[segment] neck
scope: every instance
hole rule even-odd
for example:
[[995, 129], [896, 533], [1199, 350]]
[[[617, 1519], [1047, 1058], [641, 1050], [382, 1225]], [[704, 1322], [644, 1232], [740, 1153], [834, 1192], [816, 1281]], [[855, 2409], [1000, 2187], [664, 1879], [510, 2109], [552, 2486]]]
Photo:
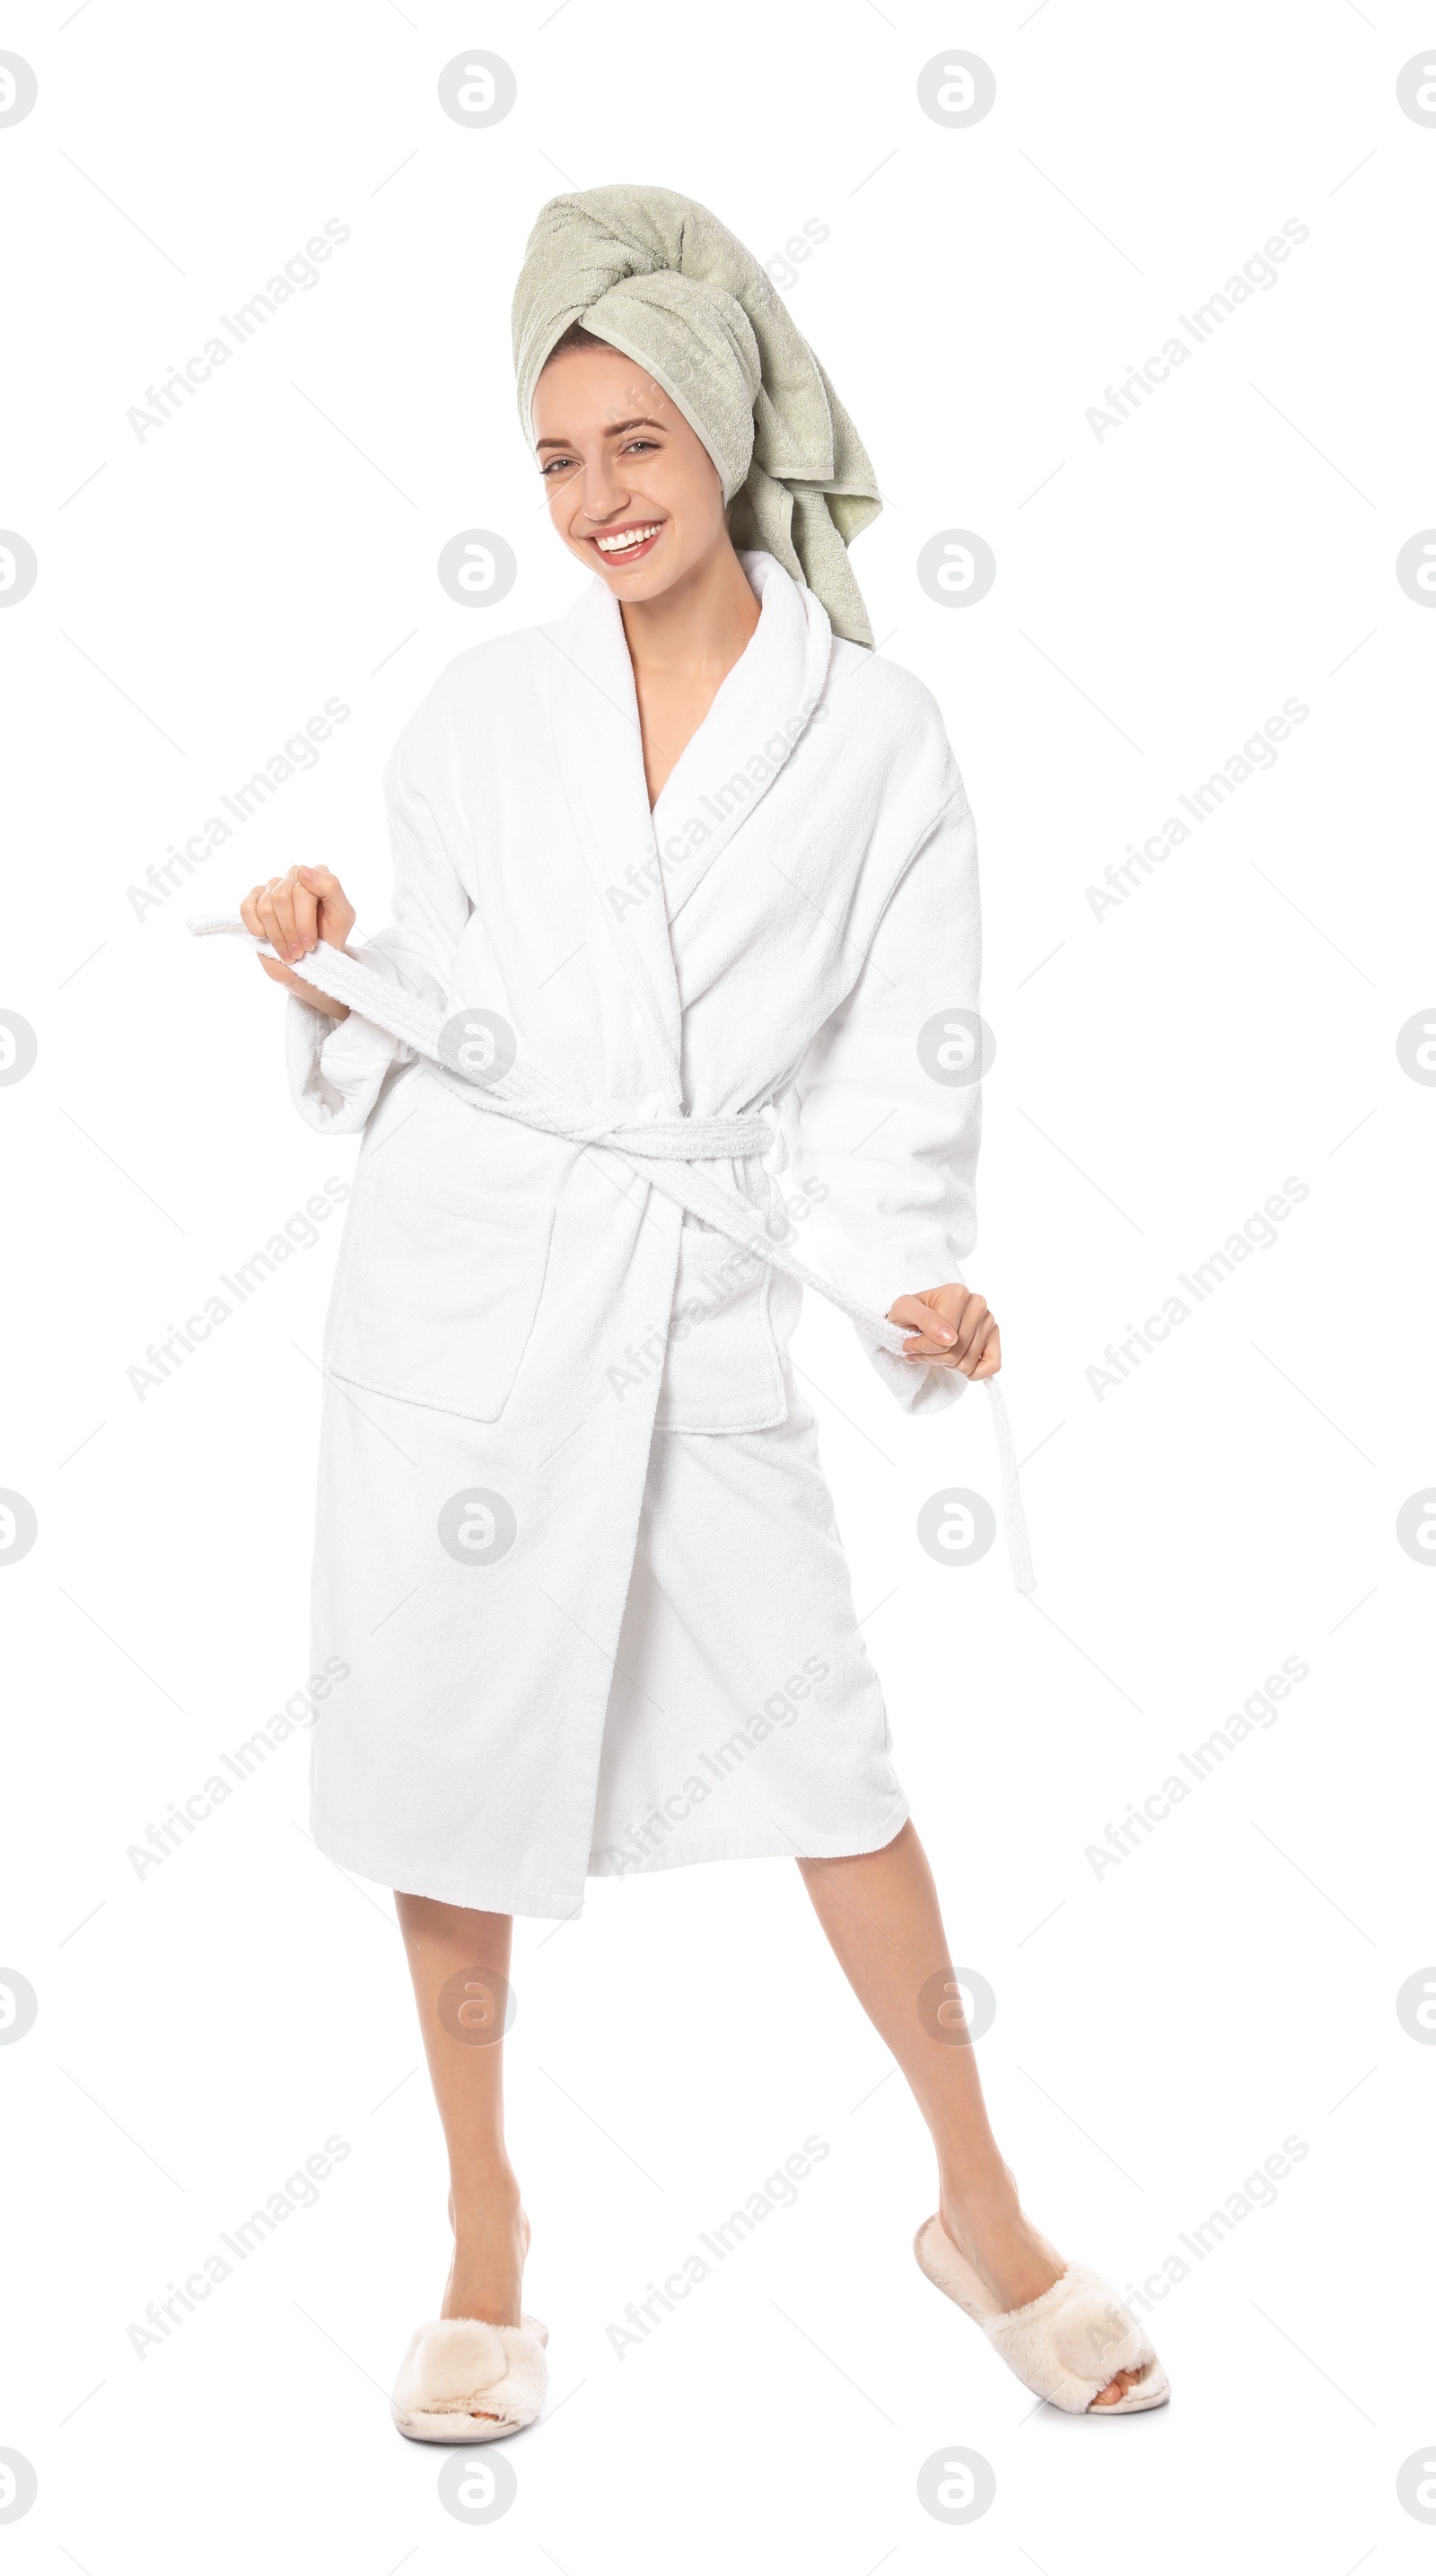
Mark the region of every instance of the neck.
[[725, 529], [721, 541], [657, 598], [620, 605], [625, 637], [636, 674], [659, 667], [667, 671], [724, 677], [741, 655], [759, 623], [760, 606]]

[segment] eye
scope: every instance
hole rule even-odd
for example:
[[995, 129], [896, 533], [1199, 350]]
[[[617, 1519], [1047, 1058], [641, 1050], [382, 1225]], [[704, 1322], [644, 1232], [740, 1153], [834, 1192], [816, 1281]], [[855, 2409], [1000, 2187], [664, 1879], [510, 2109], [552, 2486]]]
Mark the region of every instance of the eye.
[[626, 442], [622, 453], [646, 452], [657, 452], [659, 443], [651, 438], [636, 437]]
[[558, 456], [548, 460], [541, 468], [541, 479], [552, 479], [555, 475], [572, 471], [578, 460], [565, 456]]

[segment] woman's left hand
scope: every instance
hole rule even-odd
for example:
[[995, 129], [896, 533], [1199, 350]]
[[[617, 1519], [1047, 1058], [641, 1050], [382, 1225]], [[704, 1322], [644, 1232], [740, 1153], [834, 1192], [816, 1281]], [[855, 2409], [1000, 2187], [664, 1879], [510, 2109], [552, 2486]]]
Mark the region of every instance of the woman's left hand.
[[904, 1356], [910, 1360], [955, 1370], [972, 1380], [993, 1377], [1002, 1366], [998, 1325], [981, 1294], [956, 1282], [900, 1297], [890, 1309], [888, 1320], [911, 1329], [914, 1337], [904, 1344]]

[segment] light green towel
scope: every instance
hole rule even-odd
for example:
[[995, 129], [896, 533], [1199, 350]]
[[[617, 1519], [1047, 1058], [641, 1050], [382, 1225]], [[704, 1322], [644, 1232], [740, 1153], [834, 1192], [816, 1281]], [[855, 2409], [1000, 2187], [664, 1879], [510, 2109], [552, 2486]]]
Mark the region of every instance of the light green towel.
[[871, 628], [846, 547], [882, 508], [871, 463], [829, 380], [757, 260], [709, 211], [690, 199], [660, 188], [618, 185], [560, 195], [543, 206], [530, 236], [512, 307], [519, 410], [525, 435], [533, 444], [532, 403], [539, 372], [558, 339], [576, 321], [645, 367], [681, 410], [720, 469], [734, 544], [768, 551], [821, 599], [837, 634], [871, 647]]

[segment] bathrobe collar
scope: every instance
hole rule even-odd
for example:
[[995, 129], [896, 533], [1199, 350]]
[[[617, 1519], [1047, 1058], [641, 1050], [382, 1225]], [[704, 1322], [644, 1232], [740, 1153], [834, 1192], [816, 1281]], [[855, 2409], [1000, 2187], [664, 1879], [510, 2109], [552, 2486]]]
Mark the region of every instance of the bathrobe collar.
[[673, 771], [650, 815], [633, 672], [617, 603], [597, 575], [564, 618], [541, 630], [550, 647], [548, 680], [555, 769], [565, 785], [576, 836], [647, 1035], [656, 1089], [671, 1106], [680, 1101], [681, 1016], [669, 927], [806, 733], [826, 680], [832, 645], [831, 625], [821, 603], [765, 552], [746, 552], [739, 558], [761, 605], [758, 626]]
[[771, 554], [751, 551], [740, 558], [760, 604], [760, 621], [742, 655], [724, 680], [705, 719], [681, 754], [654, 807], [652, 825], [663, 868], [669, 918], [672, 922], [786, 762], [807, 728], [826, 681], [833, 634], [826, 611], [811, 591], [795, 582]]
[[538, 630], [546, 646], [550, 765], [567, 805], [575, 842], [598, 900], [596, 909], [636, 1010], [650, 1077], [648, 1105], [660, 1115], [678, 1114], [682, 1107], [681, 1006], [658, 870], [643, 762], [641, 733], [632, 666], [617, 605], [597, 575], [562, 620]]

